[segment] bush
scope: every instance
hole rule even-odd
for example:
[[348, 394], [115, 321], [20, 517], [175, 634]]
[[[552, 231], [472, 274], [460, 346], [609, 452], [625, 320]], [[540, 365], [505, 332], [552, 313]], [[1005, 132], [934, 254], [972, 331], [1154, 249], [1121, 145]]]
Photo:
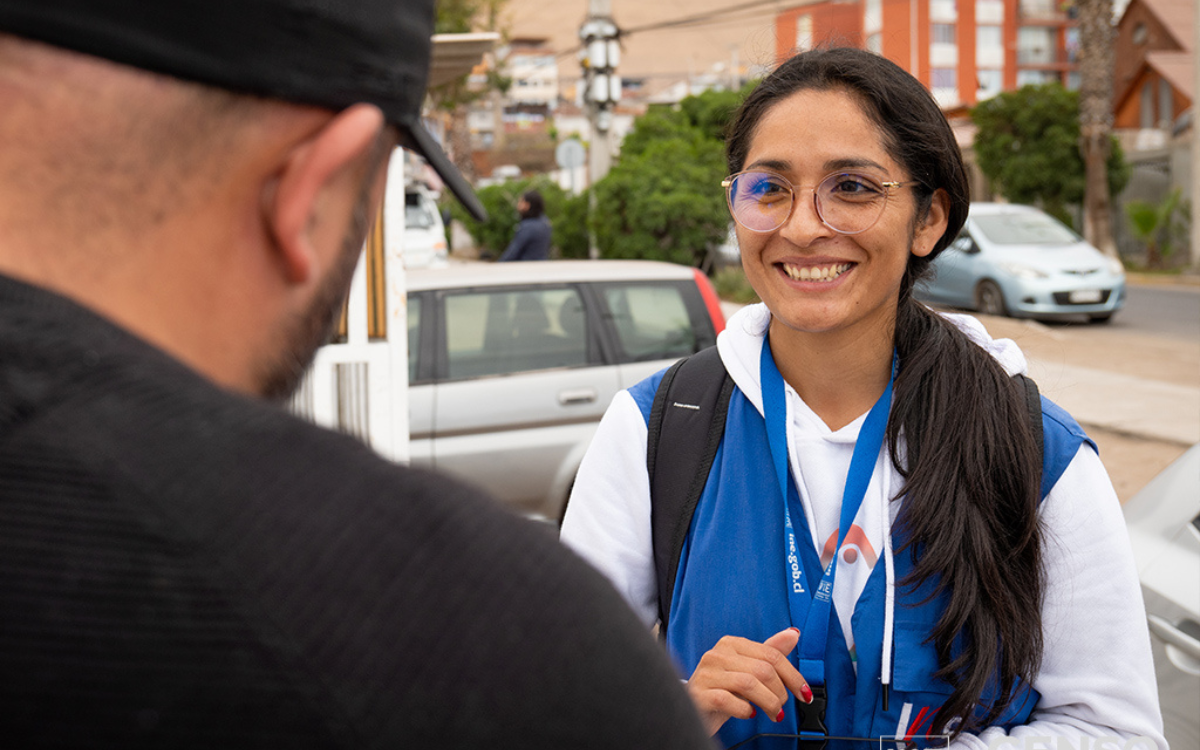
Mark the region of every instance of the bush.
[[719, 297], [723, 300], [744, 304], [752, 304], [761, 301], [749, 283], [740, 267], [726, 267], [717, 272], [712, 278], [713, 285]]

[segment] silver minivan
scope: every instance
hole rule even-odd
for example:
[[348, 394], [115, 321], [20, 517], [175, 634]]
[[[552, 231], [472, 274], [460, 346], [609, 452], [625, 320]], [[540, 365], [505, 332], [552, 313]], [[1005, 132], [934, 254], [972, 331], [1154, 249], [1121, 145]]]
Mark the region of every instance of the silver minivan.
[[616, 392], [713, 343], [724, 322], [719, 302], [707, 278], [695, 268], [645, 261], [547, 261], [541, 262], [454, 264], [442, 269], [415, 269], [408, 274], [410, 452], [412, 464], [451, 473], [478, 485], [520, 511], [558, 521], [581, 460], [601, 416]]

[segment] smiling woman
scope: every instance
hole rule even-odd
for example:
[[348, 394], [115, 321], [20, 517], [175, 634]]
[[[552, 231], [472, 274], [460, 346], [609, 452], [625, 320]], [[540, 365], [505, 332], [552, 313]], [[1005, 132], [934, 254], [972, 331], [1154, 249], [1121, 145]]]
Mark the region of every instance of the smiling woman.
[[[579, 471], [562, 530], [562, 538], [611, 578], [649, 625], [656, 621], [707, 724], [728, 747], [767, 733], [903, 739], [940, 746], [948, 736], [975, 747], [1030, 735], [1148, 737], [1162, 745], [1144, 615], [1128, 604], [1140, 599], [1118, 503], [1094, 447], [1068, 414], [1043, 400], [1040, 445], [1023, 388], [1012, 377], [1024, 373], [1025, 359], [1010, 341], [993, 341], [973, 318], [938, 316], [912, 297], [914, 283], [958, 234], [967, 216], [969, 193], [961, 155], [945, 118], [921, 83], [885, 59], [857, 49], [808, 51], [785, 62], [750, 94], [729, 127], [725, 189], [747, 278], [763, 302], [732, 317], [716, 348], [732, 388], [713, 460], [690, 516], [666, 520], [646, 478], [647, 424], [663, 374], [617, 394]], [[672, 592], [663, 598], [657, 572], [665, 556], [652, 542], [664, 522], [685, 534]]]

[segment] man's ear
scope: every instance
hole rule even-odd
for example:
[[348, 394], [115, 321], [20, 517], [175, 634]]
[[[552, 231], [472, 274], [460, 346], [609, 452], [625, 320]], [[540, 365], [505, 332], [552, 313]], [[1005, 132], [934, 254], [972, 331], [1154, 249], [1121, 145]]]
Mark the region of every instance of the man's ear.
[[915, 231], [911, 248], [912, 254], [921, 257], [929, 255], [947, 228], [949, 219], [949, 196], [945, 190], [940, 188], [933, 193], [930, 206], [924, 218], [918, 225]]
[[[333, 261], [327, 255], [340, 249], [340, 239], [363, 176], [364, 160], [384, 124], [383, 115], [377, 107], [367, 104], [356, 104], [338, 113], [290, 150], [271, 181], [264, 185], [262, 194], [264, 221], [275, 242], [275, 249], [289, 284], [305, 284]], [[322, 212], [336, 210], [339, 202], [330, 200], [338, 188], [351, 190], [345, 202], [346, 216], [321, 216]], [[329, 232], [329, 237], [318, 237], [320, 231]]]

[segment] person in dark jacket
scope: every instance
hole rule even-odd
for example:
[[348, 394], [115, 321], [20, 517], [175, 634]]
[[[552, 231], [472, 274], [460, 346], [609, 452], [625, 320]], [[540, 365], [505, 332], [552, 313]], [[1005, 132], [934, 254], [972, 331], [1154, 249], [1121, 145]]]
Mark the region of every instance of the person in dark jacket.
[[542, 260], [548, 259], [551, 243], [551, 224], [544, 214], [544, 199], [538, 191], [531, 190], [524, 193], [519, 200], [517, 206], [518, 213], [521, 219], [514, 237], [500, 258], [498, 262]]
[[149, 4], [117, 0], [2, 0], [0, 9], [0, 707], [5, 746], [28, 748], [547, 748], [704, 748], [710, 744], [671, 664], [607, 582], [542, 529], [455, 480], [388, 462], [361, 442], [302, 421], [278, 405], [293, 390], [342, 308], [397, 142], [421, 151], [470, 209], [478, 203], [420, 123], [435, 15], [434, 0], [234, 0]]

